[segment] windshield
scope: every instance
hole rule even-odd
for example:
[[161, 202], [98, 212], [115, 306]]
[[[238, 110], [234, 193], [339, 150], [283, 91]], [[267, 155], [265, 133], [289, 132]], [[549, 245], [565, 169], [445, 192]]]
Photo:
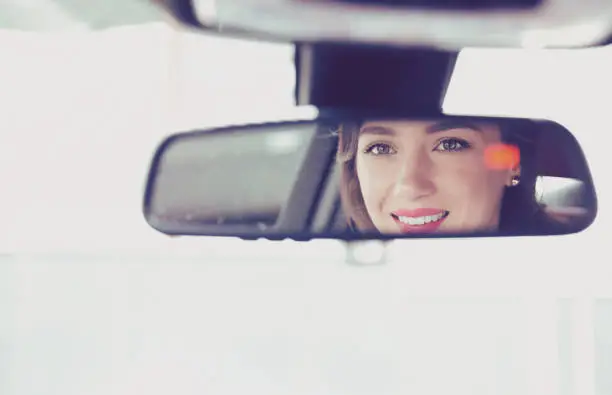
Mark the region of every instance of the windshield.
[[[3, 50], [0, 97], [3, 126], [0, 136], [0, 182], [3, 187], [0, 209], [0, 253], [5, 261], [0, 270], [0, 322], [12, 322], [0, 330], [0, 353], [11, 357], [0, 362], [9, 377], [0, 376], [0, 383], [8, 383], [6, 394], [41, 393], [31, 375], [43, 376], [42, 393], [66, 393], [66, 387], [85, 393], [141, 393], [201, 391], [244, 394], [266, 388], [277, 393], [295, 393], [295, 382], [306, 393], [353, 394], [440, 389], [440, 394], [470, 387], [475, 378], [483, 378], [481, 393], [541, 393], [611, 394], [610, 302], [587, 299], [577, 301], [496, 299], [498, 303], [444, 300], [404, 306], [411, 289], [426, 295], [433, 289], [450, 292], [465, 277], [478, 287], [477, 276], [464, 269], [442, 275], [434, 269], [395, 266], [393, 277], [347, 271], [347, 265], [323, 266], [323, 262], [344, 262], [345, 246], [337, 242], [281, 243], [274, 245], [230, 239], [171, 238], [152, 230], [142, 218], [142, 192], [152, 152], [164, 136], [180, 130], [295, 117], [293, 54], [292, 46], [221, 38], [179, 31], [158, 22], [103, 30], [48, 33], [1, 31], [0, 46]], [[589, 131], [604, 125], [609, 103], [594, 98], [608, 96], [612, 48], [568, 52], [467, 49], [461, 54], [443, 107], [448, 113], [550, 118], [568, 127], [585, 148], [601, 146], [601, 139]], [[467, 241], [461, 245], [444, 245], [463, 257], [470, 257], [484, 245], [513, 257], [525, 251], [520, 241]], [[424, 261], [441, 246], [425, 242], [389, 250], [396, 260], [409, 256]], [[606, 177], [606, 154], [588, 158], [595, 179]], [[501, 285], [513, 282], [512, 271], [502, 276], [483, 265], [478, 273], [497, 277]], [[270, 257], [300, 256], [295, 266], [274, 266]], [[540, 242], [545, 251], [561, 250], [567, 238]], [[548, 179], [539, 188], [562, 188], [568, 181]], [[540, 280], [555, 276], [537, 268], [529, 273]], [[230, 256], [230, 267], [210, 258]], [[235, 354], [223, 354], [232, 344], [239, 348]], [[404, 361], [406, 355], [419, 355], [418, 360]], [[388, 356], [396, 350], [403, 350], [395, 360]], [[476, 348], [465, 345], [486, 338]], [[318, 270], [328, 270], [329, 277], [320, 277]], [[389, 301], [380, 309], [374, 301]], [[411, 288], [398, 281], [414, 281]], [[149, 253], [147, 259], [130, 257]], [[450, 373], [438, 376], [435, 369]]]

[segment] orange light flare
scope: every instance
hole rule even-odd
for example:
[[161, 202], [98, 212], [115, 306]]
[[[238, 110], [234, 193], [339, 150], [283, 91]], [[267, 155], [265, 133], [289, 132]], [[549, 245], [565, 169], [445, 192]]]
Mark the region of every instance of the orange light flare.
[[500, 143], [491, 145], [486, 148], [484, 157], [486, 166], [491, 169], [496, 170], [507, 170], [516, 168], [520, 163], [520, 151], [518, 147], [514, 145]]

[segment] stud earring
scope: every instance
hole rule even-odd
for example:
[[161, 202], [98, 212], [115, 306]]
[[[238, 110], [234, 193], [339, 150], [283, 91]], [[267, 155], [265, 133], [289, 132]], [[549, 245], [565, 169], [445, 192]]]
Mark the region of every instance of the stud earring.
[[520, 182], [520, 177], [517, 175], [516, 175], [512, 177], [511, 182], [510, 182], [512, 187], [513, 187], [517, 186]]

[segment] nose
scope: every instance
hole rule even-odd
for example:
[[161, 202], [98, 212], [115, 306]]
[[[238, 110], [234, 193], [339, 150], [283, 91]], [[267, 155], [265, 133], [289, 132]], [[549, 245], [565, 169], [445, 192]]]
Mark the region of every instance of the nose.
[[400, 165], [396, 181], [394, 185], [394, 194], [400, 196], [405, 199], [414, 200], [433, 194], [435, 191], [435, 185], [432, 179], [433, 169], [433, 164], [431, 158], [426, 150], [415, 150], [405, 157], [399, 158]]

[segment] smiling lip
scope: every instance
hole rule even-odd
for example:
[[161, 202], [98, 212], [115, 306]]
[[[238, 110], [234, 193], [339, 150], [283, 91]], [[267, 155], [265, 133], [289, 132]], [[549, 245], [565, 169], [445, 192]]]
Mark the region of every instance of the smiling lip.
[[[398, 210], [391, 213], [391, 216], [398, 225], [402, 233], [429, 233], [437, 230], [448, 216], [449, 212], [445, 210], [430, 208], [419, 208], [421, 209], [407, 210]], [[432, 216], [437, 219], [432, 220]], [[431, 222], [424, 223], [429, 220]]]

